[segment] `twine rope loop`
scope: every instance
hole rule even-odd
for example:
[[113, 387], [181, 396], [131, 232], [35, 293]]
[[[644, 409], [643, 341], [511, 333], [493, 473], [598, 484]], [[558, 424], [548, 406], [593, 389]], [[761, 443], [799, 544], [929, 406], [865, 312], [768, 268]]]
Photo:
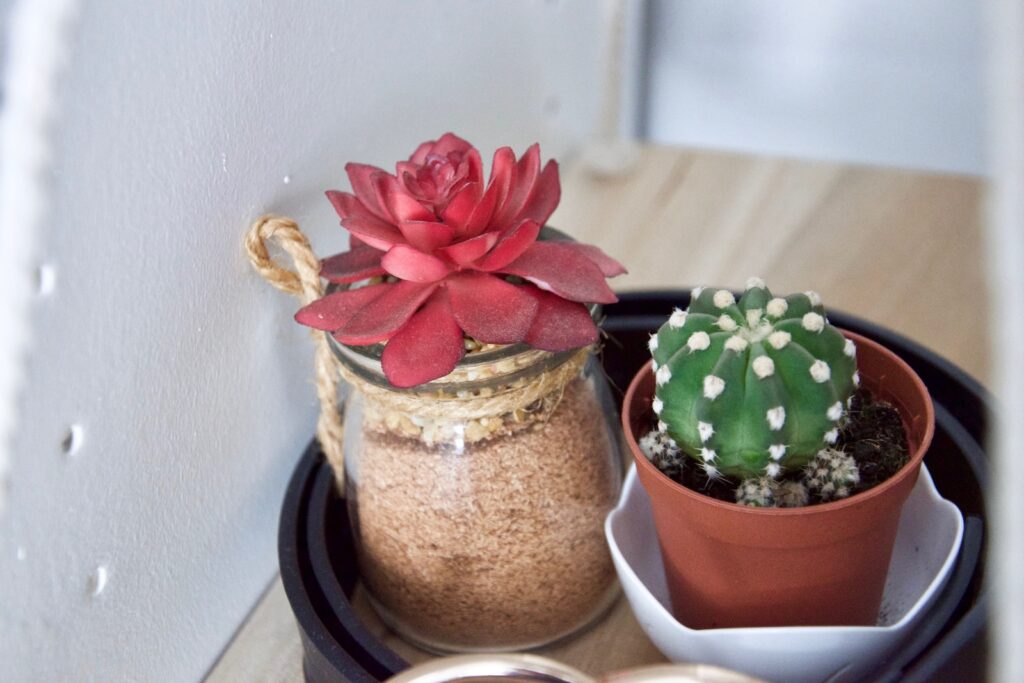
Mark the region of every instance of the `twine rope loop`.
[[[319, 274], [320, 266], [308, 240], [295, 221], [288, 218], [267, 214], [254, 221], [245, 237], [245, 247], [253, 268], [269, 283], [279, 290], [299, 297], [304, 305], [322, 297], [323, 289]], [[320, 412], [317, 424], [317, 437], [340, 487], [344, 484], [343, 425], [338, 409], [338, 365], [328, 345], [325, 334], [313, 332], [316, 346], [314, 361], [317, 393], [320, 404]], [[295, 270], [283, 267], [270, 256], [267, 243], [273, 243], [290, 257]]]
[[[502, 387], [494, 393], [479, 395], [453, 394], [437, 392], [402, 392], [389, 389], [367, 381], [354, 373], [343, 363], [339, 363], [340, 375], [351, 385], [357, 389], [369, 400], [382, 403], [390, 409], [407, 415], [451, 422], [457, 422], [499, 416], [525, 409], [555, 392], [561, 392], [568, 383], [581, 374], [593, 349], [589, 346], [580, 349], [558, 365], [540, 374]], [[557, 400], [549, 409], [557, 407]]]
[[[288, 218], [268, 214], [260, 217], [252, 225], [245, 238], [245, 246], [253, 267], [269, 283], [281, 291], [299, 296], [306, 305], [319, 298], [323, 291], [319, 275], [320, 263], [314, 253], [308, 240], [295, 221]], [[271, 258], [267, 246], [268, 241], [274, 243], [291, 257], [295, 271], [282, 267]]]

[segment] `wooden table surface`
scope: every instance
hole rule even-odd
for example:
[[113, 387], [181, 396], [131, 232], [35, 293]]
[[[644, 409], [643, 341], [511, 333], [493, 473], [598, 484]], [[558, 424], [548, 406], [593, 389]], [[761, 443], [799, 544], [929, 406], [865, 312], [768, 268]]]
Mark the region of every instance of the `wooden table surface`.
[[[631, 273], [611, 282], [618, 291], [657, 288], [686, 288], [700, 284], [742, 289], [747, 276], [760, 275], [777, 294], [814, 289], [822, 295], [826, 307], [857, 315], [898, 331], [953, 361], [982, 382], [988, 378], [987, 287], [982, 264], [981, 221], [985, 183], [978, 178], [663, 147], [644, 147], [634, 165], [615, 176], [599, 176], [578, 164], [562, 169], [563, 200], [551, 223], [582, 241], [596, 244], [625, 263]], [[281, 582], [277, 577], [209, 675], [210, 682], [258, 681], [301, 682], [301, 644]], [[622, 597], [600, 624], [564, 643], [536, 651], [593, 674], [664, 660], [640, 629]], [[399, 640], [378, 622], [360, 595], [356, 602], [381, 637], [408, 661], [420, 661], [431, 656]]]

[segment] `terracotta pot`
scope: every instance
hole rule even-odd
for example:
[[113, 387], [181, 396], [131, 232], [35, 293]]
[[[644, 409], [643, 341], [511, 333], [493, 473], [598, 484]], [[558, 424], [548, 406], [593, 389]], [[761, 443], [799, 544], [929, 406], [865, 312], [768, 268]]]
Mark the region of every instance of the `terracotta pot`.
[[655, 384], [649, 363], [635, 376], [625, 396], [622, 416], [626, 439], [632, 451], [641, 482], [650, 497], [675, 618], [690, 628], [804, 625], [875, 625], [902, 507], [914, 486], [934, 430], [934, 409], [925, 385], [909, 366], [893, 353], [867, 338], [844, 331], [856, 344], [862, 386], [897, 408], [907, 430], [911, 459], [897, 474], [875, 488], [843, 500], [801, 508], [775, 509], [753, 508], [720, 501], [688, 489], [662, 474], [643, 454], [637, 442], [652, 423], [651, 405]]

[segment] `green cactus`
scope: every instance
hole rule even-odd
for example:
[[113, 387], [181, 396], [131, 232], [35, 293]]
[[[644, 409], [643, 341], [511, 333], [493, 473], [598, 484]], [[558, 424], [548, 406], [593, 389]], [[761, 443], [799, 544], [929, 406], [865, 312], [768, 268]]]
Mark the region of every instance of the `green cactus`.
[[730, 476], [740, 480], [765, 475], [777, 479], [784, 471], [802, 469], [824, 445], [833, 445], [858, 382], [854, 344], [828, 323], [820, 298], [813, 291], [776, 299], [759, 278], [751, 278], [738, 303], [729, 290], [694, 289], [688, 310], [676, 309], [650, 342], [657, 383], [653, 409], [671, 437], [688, 456], [697, 460], [709, 477]]

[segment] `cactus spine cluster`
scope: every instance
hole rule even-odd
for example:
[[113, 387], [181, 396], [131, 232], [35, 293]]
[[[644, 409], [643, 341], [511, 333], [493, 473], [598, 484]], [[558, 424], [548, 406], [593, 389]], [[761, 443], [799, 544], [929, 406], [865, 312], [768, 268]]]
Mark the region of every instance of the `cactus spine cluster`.
[[[779, 480], [763, 475], [743, 480], [735, 490], [735, 499], [738, 504], [754, 507], [770, 507], [787, 508], [804, 507], [810, 503], [810, 492], [805, 478], [801, 480]], [[837, 495], [834, 498], [844, 497], [850, 493], [848, 488], [843, 496]], [[823, 502], [832, 498], [821, 498]]]
[[649, 460], [661, 471], [674, 480], [678, 480], [681, 476], [686, 465], [686, 458], [678, 447], [664, 431], [656, 430], [651, 430], [639, 441], [639, 446]]
[[745, 479], [736, 490], [736, 502], [740, 504], [755, 507], [776, 507], [775, 492], [775, 480], [767, 476]]
[[828, 323], [820, 298], [814, 291], [776, 298], [759, 278], [751, 278], [739, 302], [729, 290], [694, 289], [687, 311], [676, 310], [650, 341], [656, 379], [654, 406], [660, 425], [685, 454], [697, 461], [709, 477], [730, 476], [741, 480], [765, 476], [772, 478], [805, 467], [822, 448], [834, 444], [858, 382], [854, 344]]
[[804, 481], [809, 491], [818, 495], [821, 500], [826, 501], [848, 497], [855, 486], [860, 482], [859, 468], [853, 457], [839, 450], [828, 448], [819, 451], [816, 456], [805, 468]]

